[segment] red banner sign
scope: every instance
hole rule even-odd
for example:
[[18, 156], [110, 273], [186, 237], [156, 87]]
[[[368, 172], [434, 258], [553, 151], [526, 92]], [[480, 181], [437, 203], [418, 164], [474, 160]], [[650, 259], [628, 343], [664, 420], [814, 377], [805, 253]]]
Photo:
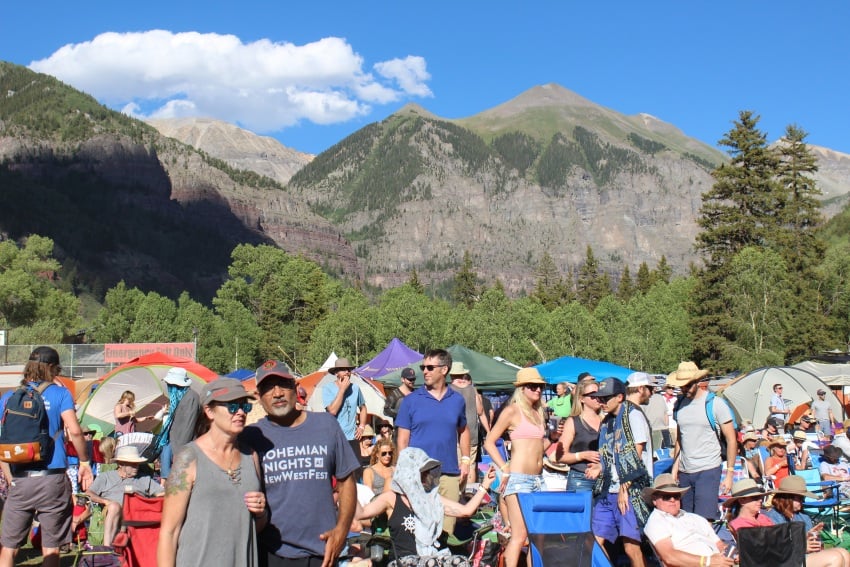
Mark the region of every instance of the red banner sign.
[[116, 343], [104, 345], [104, 360], [108, 363], [124, 363], [140, 356], [150, 354], [156, 352], [160, 352], [173, 357], [195, 360], [195, 345], [191, 342], [186, 343], [130, 343], [124, 344]]

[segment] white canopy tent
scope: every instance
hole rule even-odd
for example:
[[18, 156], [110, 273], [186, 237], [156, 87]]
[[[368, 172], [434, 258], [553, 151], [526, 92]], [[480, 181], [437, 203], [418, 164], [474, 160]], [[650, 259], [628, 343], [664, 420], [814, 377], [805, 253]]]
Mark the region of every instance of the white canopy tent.
[[850, 386], [850, 364], [843, 364], [823, 363], [811, 361], [806, 361], [793, 365], [793, 367], [802, 369], [815, 375], [825, 383], [831, 387], [839, 387]]

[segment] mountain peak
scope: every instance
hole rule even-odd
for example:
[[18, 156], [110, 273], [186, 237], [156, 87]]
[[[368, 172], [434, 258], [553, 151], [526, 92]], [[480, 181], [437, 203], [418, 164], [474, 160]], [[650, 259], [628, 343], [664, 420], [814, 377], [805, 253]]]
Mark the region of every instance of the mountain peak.
[[432, 119], [438, 119], [438, 117], [418, 104], [410, 102], [406, 104], [393, 114], [400, 116], [405, 116], [414, 115]]

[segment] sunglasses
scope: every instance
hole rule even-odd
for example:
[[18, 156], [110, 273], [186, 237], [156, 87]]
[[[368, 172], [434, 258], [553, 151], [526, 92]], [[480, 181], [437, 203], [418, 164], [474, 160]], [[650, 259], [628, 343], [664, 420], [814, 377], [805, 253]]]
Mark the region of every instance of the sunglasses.
[[385, 451], [380, 453], [380, 456], [392, 456], [393, 454], [393, 452], [391, 451]]
[[430, 372], [436, 369], [437, 368], [443, 367], [447, 367], [449, 365], [443, 364], [438, 364], [436, 365], [420, 365], [419, 367], [421, 371], [426, 371], [426, 370]]
[[596, 400], [603, 404], [604, 404], [611, 400], [615, 396], [593, 396]]
[[220, 404], [227, 409], [228, 413], [232, 414], [236, 414], [240, 409], [246, 414], [250, 412], [253, 408], [253, 404], [249, 402], [231, 402]]
[[662, 494], [659, 498], [664, 501], [677, 501], [681, 500], [681, 494]]
[[524, 386], [526, 389], [533, 390], [542, 390], [543, 386], [542, 384], [528, 384]]

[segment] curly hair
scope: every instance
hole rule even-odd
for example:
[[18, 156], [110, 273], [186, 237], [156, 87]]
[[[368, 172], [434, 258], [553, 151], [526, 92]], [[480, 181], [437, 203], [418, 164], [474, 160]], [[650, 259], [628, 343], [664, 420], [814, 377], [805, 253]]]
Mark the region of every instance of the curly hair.
[[376, 464], [380, 458], [381, 449], [384, 447], [389, 447], [392, 451], [392, 457], [390, 466], [394, 465], [396, 461], [397, 453], [395, 445], [391, 439], [377, 437], [377, 441], [373, 447], [372, 453], [370, 459], [370, 465]]
[[772, 504], [774, 509], [787, 519], [791, 519], [794, 515], [794, 501], [793, 497], [781, 494], [774, 494]]

